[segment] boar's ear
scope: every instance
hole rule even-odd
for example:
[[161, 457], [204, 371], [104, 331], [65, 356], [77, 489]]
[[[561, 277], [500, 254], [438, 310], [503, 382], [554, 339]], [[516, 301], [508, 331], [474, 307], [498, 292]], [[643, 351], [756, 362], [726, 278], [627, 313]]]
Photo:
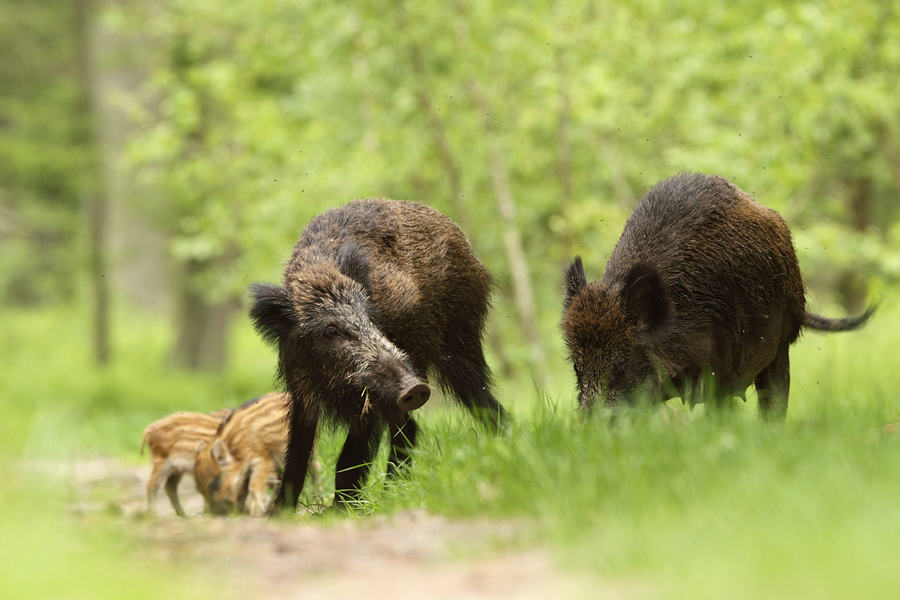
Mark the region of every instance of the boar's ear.
[[565, 269], [565, 288], [564, 309], [568, 309], [572, 300], [587, 284], [586, 278], [580, 256], [576, 256], [573, 262]]
[[253, 300], [250, 310], [250, 316], [256, 330], [266, 343], [273, 345], [278, 344], [280, 340], [289, 337], [296, 327], [296, 316], [293, 310], [291, 296], [287, 290], [280, 286], [268, 284], [252, 284], [250, 290]]
[[340, 272], [361, 284], [366, 290], [370, 289], [369, 282], [369, 265], [365, 251], [355, 241], [347, 241], [341, 247], [338, 254], [337, 265]]
[[214, 460], [221, 466], [225, 466], [231, 462], [231, 456], [226, 445], [225, 445], [221, 439], [218, 439], [213, 442], [211, 449], [211, 454]]
[[669, 299], [661, 276], [657, 270], [644, 264], [638, 264], [631, 269], [627, 277], [623, 295], [624, 308], [627, 316], [643, 333], [652, 331], [664, 323], [668, 318], [671, 311]]

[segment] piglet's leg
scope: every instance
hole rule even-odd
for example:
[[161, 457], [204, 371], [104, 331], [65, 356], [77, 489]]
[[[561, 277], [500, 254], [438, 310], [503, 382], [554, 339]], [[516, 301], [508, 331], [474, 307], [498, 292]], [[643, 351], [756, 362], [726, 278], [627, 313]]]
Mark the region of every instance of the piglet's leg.
[[247, 508], [250, 515], [255, 517], [264, 516], [266, 513], [266, 493], [270, 479], [276, 471], [274, 461], [266, 459], [258, 461], [252, 468], [249, 478], [248, 491]]
[[153, 512], [155, 508], [156, 500], [159, 490], [168, 474], [166, 467], [166, 461], [162, 460], [154, 460], [153, 465], [153, 469], [147, 485], [148, 511]]
[[179, 517], [184, 517], [185, 514], [179, 499], [177, 492], [178, 485], [182, 477], [182, 472], [175, 470], [177, 471], [172, 472], [166, 480], [165, 486], [166, 492], [175, 511]]

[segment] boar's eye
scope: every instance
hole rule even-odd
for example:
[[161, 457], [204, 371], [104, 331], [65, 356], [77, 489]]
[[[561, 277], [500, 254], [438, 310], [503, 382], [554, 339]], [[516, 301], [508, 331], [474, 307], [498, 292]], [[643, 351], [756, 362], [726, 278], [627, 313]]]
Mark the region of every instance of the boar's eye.
[[325, 328], [324, 335], [327, 338], [335, 338], [340, 336], [340, 332], [337, 327], [333, 325], [330, 325]]

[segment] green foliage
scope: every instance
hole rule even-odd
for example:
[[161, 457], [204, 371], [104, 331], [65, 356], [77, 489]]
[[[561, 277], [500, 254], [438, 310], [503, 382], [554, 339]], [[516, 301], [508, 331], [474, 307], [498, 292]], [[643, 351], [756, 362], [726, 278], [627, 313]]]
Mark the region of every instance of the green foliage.
[[[644, 190], [661, 178], [684, 169], [722, 173], [785, 215], [802, 234], [802, 259], [809, 269], [897, 279], [894, 256], [900, 249], [889, 225], [897, 219], [898, 107], [889, 81], [900, 65], [899, 22], [890, 4], [831, 3], [828, 8], [796, 3], [657, 2], [647, 3], [533, 3], [520, 7], [488, 2], [436, 5], [398, 1], [382, 5], [304, 1], [194, 3], [172, 0], [135, 19], [155, 38], [160, 52], [153, 89], [162, 109], [146, 115], [132, 146], [136, 162], [159, 174], [175, 204], [169, 212], [175, 254], [181, 258], [224, 259], [207, 277], [210, 289], [243, 291], [249, 272], [271, 280], [309, 216], [357, 196], [383, 195], [424, 201], [471, 225], [467, 233], [498, 280], [500, 312], [514, 314], [510, 299], [511, 277], [498, 231], [488, 155], [492, 143], [499, 147], [518, 206], [517, 223], [525, 239], [544, 333], [555, 333], [559, 309], [559, 268], [579, 252], [598, 276], [627, 214]], [[507, 342], [519, 342], [515, 319], [497, 321]], [[856, 208], [851, 199], [857, 182], [868, 182], [866, 205]], [[488, 115], [472, 95], [473, 84], [482, 90]], [[456, 165], [460, 185], [455, 189], [448, 160]], [[821, 290], [834, 290], [834, 278], [823, 277]], [[848, 235], [861, 217], [869, 229]], [[841, 249], [828, 243], [837, 230]], [[485, 136], [485, 120], [496, 139]]]
[[[75, 451], [90, 455], [131, 453], [140, 449], [142, 429], [152, 421], [180, 410], [208, 412], [219, 408], [238, 405], [271, 389], [272, 357], [246, 323], [239, 327], [232, 338], [236, 367], [225, 376], [191, 375], [165, 368], [165, 358], [171, 332], [156, 319], [147, 319], [146, 315], [119, 313], [114, 317], [117, 322], [128, 323], [128, 328], [118, 328], [112, 344], [120, 360], [106, 368], [95, 368], [87, 345], [88, 329], [84, 316], [73, 309], [20, 311], [0, 316], [0, 327], [4, 332], [4, 343], [0, 350], [4, 373], [0, 383], [0, 433], [7, 448], [28, 453], [66, 454]], [[52, 432], [35, 438], [43, 430]]]
[[[516, 7], [496, 2], [415, 3], [397, 0], [381, 5], [301, 0], [166, 2], [95, 3], [94, 25], [129, 59], [95, 65], [110, 79], [122, 73], [140, 83], [106, 102], [127, 107], [135, 121], [127, 151], [135, 177], [151, 191], [112, 200], [136, 208], [164, 233], [175, 264], [189, 265], [187, 287], [214, 302], [243, 294], [249, 281], [278, 279], [280, 266], [309, 217], [354, 197], [387, 196], [423, 201], [457, 218], [498, 281], [496, 329], [516, 365], [523, 338], [495, 199], [494, 178], [502, 169], [517, 203], [515, 222], [525, 242], [542, 335], [552, 358], [562, 353], [557, 337], [560, 268], [578, 252], [598, 277], [628, 213], [646, 188], [681, 169], [721, 173], [784, 214], [797, 233], [801, 260], [817, 294], [843, 293], [849, 279], [858, 292], [867, 278], [877, 290], [898, 282], [897, 190], [900, 185], [900, 125], [891, 76], [900, 68], [900, 22], [891, 3], [830, 2], [827, 7], [808, 3], [646, 2], [532, 2]], [[0, 103], [0, 279], [8, 299], [24, 302], [70, 295], [84, 255], [75, 246], [79, 199], [89, 191], [87, 129], [73, 56], [73, 11], [50, 4], [4, 0], [0, 25], [10, 41], [0, 74], [1, 87], [10, 91]]]
[[0, 219], [0, 303], [31, 304], [71, 300], [76, 286], [80, 253], [71, 251], [78, 241], [79, 203], [88, 183], [84, 173], [90, 162], [86, 140], [87, 125], [75, 58], [71, 2], [58, 0], [35, 3], [18, 0], [3, 0], [0, 4], [0, 39], [4, 40], [0, 58]]

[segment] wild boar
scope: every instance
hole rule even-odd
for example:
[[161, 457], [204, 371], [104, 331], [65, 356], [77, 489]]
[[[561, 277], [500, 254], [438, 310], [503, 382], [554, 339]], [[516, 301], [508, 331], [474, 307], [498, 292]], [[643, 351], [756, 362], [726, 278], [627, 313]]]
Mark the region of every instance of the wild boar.
[[854, 330], [864, 324], [873, 310], [854, 318], [830, 319], [807, 312], [804, 285], [788, 227], [778, 213], [757, 203], [745, 192], [721, 177], [698, 174], [681, 174], [658, 183], [642, 199], [627, 222], [600, 281], [588, 283], [579, 256], [566, 270], [562, 329], [577, 379], [580, 406], [588, 412], [600, 397], [608, 408], [640, 398], [663, 399], [679, 396], [686, 400], [719, 402], [736, 395], [743, 396], [748, 386], [755, 383], [761, 415], [764, 419], [783, 420], [787, 410], [790, 381], [789, 348], [803, 328], [824, 331]]
[[303, 231], [285, 268], [281, 286], [257, 284], [251, 288], [254, 299], [250, 315], [262, 338], [278, 348], [278, 377], [291, 397], [289, 442], [278, 506], [295, 506], [304, 483], [312, 445], [320, 418], [349, 430], [337, 464], [335, 505], [339, 507], [356, 499], [386, 429], [391, 443], [388, 471], [391, 475], [409, 459], [418, 430], [409, 413], [428, 401], [431, 392], [425, 380], [430, 368], [446, 391], [494, 431], [505, 421], [505, 411], [493, 396], [491, 374], [483, 355], [482, 341], [492, 282], [487, 269], [478, 261], [462, 232], [447, 216], [418, 203], [365, 198], [316, 216]]

